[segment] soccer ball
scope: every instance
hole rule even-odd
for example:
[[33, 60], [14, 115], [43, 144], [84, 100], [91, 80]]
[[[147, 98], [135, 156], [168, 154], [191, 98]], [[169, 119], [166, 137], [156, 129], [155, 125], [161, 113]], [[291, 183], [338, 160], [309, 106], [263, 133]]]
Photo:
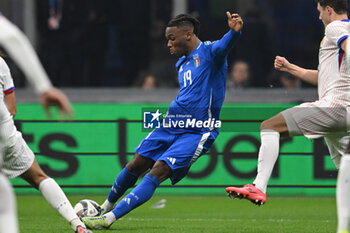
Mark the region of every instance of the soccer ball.
[[74, 209], [76, 213], [79, 217], [93, 217], [101, 215], [101, 208], [96, 202], [92, 200], [84, 199], [85, 200], [80, 200], [74, 207]]

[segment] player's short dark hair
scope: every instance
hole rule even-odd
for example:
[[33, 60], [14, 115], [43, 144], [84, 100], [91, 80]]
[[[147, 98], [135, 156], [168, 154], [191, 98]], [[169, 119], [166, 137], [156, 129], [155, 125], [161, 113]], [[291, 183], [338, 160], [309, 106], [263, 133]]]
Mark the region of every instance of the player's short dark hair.
[[328, 6], [332, 7], [337, 14], [342, 14], [347, 13], [348, 9], [348, 0], [315, 0], [315, 2], [320, 4], [320, 6], [324, 8], [324, 7]]
[[193, 33], [198, 36], [199, 34], [200, 27], [200, 23], [198, 19], [197, 19], [191, 15], [187, 14], [179, 14], [168, 22], [167, 27], [183, 27], [188, 26], [193, 27]]

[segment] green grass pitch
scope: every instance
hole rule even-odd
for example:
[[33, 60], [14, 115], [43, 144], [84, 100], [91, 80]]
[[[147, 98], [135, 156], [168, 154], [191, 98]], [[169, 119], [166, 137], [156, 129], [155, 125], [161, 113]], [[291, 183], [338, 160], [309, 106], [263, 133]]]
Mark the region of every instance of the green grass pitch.
[[[168, 233], [195, 233], [199, 232], [218, 233], [224, 232], [245, 233], [323, 233], [336, 232], [336, 202], [334, 197], [282, 197], [270, 196], [264, 206], [258, 207], [245, 200], [236, 200], [223, 196], [201, 196], [195, 195], [191, 196], [177, 195], [155, 195], [150, 201], [131, 212], [116, 222], [107, 230], [97, 230], [93, 232], [120, 233], [151, 233], [155, 232]], [[27, 233], [40, 233], [44, 232], [65, 233], [73, 232], [67, 222], [39, 195], [17, 195], [17, 201], [20, 232]], [[69, 199], [74, 204], [82, 199], [92, 199], [101, 204], [106, 196], [96, 195], [68, 195]], [[166, 199], [166, 206], [161, 209], [154, 209], [150, 207], [162, 199]]]

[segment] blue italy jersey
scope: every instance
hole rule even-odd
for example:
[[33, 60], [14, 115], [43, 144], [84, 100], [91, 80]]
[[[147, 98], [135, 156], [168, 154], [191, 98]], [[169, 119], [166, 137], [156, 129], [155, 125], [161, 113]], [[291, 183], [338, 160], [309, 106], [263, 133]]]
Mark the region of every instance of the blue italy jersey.
[[[198, 120], [204, 121], [213, 119], [218, 120], [220, 112], [225, 96], [225, 92], [227, 68], [227, 56], [230, 50], [234, 45], [241, 33], [231, 30], [224, 35], [222, 39], [214, 42], [200, 42], [196, 48], [187, 56], [181, 57], [176, 64], [176, 68], [178, 73], [178, 77], [180, 88], [178, 96], [176, 98], [171, 104], [168, 111], [168, 116], [189, 116]], [[208, 131], [214, 129], [202, 127], [201, 129], [195, 128], [187, 128], [172, 130], [176, 133], [181, 133], [191, 131]]]

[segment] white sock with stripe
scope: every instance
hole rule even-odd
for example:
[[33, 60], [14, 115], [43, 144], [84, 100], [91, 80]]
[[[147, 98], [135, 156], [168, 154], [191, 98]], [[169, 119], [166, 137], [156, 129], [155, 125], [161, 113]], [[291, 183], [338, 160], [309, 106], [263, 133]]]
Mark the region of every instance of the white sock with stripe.
[[39, 185], [39, 189], [40, 191], [51, 206], [57, 210], [71, 225], [74, 231], [78, 225], [85, 226], [78, 217], [75, 212], [71, 204], [62, 190], [58, 184], [51, 178], [45, 178]]

